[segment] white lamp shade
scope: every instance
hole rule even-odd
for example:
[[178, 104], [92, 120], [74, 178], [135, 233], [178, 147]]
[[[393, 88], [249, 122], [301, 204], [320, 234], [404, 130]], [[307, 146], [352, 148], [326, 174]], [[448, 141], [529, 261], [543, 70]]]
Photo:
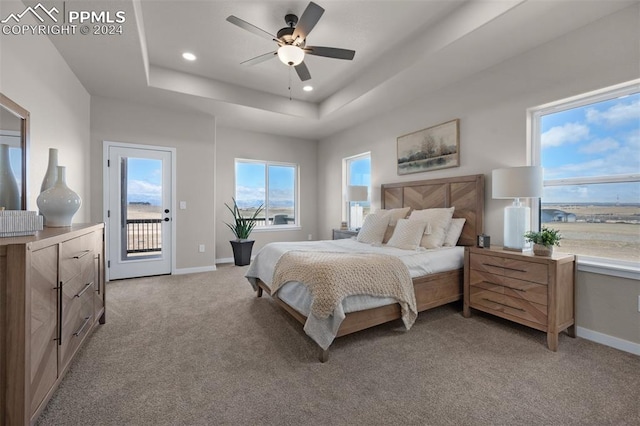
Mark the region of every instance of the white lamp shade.
[[277, 49], [278, 58], [286, 65], [293, 66], [297, 66], [303, 61], [305, 53], [302, 49], [296, 46], [290, 45], [284, 45]]
[[521, 167], [517, 167], [498, 169], [492, 171], [492, 198], [497, 199], [526, 198], [538, 198], [542, 196], [543, 192], [543, 168], [538, 166], [525, 166]]
[[368, 200], [368, 186], [347, 186], [347, 201], [351, 202], [366, 201]]

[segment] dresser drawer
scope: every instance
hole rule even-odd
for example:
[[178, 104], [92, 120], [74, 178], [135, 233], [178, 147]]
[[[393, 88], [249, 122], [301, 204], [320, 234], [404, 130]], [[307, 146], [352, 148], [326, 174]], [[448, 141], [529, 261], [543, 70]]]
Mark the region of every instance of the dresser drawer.
[[483, 288], [498, 293], [540, 304], [547, 305], [548, 301], [548, 287], [549, 286], [494, 274], [485, 271], [475, 270], [470, 270], [469, 286]]
[[[89, 286], [80, 294], [73, 292], [67, 293], [63, 284], [63, 302], [61, 338], [61, 342], [59, 356], [59, 368], [64, 369], [73, 356], [76, 350], [90, 329], [93, 322], [93, 286]], [[70, 282], [74, 283], [80, 279], [75, 278]]]
[[60, 280], [64, 283], [71, 279], [93, 264], [95, 242], [94, 244], [94, 233], [83, 235], [79, 237], [62, 243], [60, 251]]
[[488, 272], [492, 274], [508, 277], [544, 284], [548, 284], [548, 269], [547, 264], [543, 263], [528, 262], [523, 260], [512, 259], [504, 257], [484, 255], [480, 254], [472, 254], [470, 264], [471, 269]]
[[479, 308], [493, 314], [498, 314], [503, 313], [536, 323], [545, 326], [547, 325], [547, 306], [527, 301], [523, 299], [513, 297], [477, 287], [471, 287], [470, 292], [470, 302], [472, 307]]

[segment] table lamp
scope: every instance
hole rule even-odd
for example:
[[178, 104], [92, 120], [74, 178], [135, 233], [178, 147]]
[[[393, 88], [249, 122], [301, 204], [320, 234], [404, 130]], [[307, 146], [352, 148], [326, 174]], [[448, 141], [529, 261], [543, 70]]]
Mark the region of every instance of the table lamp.
[[363, 207], [358, 204], [359, 202], [368, 200], [368, 186], [353, 186], [351, 185], [347, 187], [347, 201], [349, 205], [349, 224], [351, 229], [358, 229], [362, 226], [363, 220]]
[[504, 208], [504, 249], [522, 252], [529, 248], [525, 243], [524, 234], [531, 229], [531, 219], [530, 208], [521, 203], [520, 198], [538, 198], [542, 196], [543, 190], [543, 168], [536, 166], [524, 166], [492, 170], [492, 198], [497, 199], [514, 199], [513, 204]]

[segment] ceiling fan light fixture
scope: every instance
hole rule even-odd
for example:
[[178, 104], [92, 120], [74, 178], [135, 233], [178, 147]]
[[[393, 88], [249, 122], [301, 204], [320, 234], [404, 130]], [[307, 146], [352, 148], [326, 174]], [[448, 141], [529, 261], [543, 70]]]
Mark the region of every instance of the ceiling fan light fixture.
[[292, 66], [297, 66], [303, 61], [305, 53], [302, 49], [296, 46], [290, 45], [284, 45], [279, 47], [277, 51], [278, 57], [285, 65]]
[[198, 58], [192, 53], [188, 52], [184, 52], [182, 55], [182, 57], [186, 60], [190, 61], [194, 61]]
[[307, 85], [303, 87], [303, 90], [307, 92], [313, 91], [313, 87], [309, 85]]

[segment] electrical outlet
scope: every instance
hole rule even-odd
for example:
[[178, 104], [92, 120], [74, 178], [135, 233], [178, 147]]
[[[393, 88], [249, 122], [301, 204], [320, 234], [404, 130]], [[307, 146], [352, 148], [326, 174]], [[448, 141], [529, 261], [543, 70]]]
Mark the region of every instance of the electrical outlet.
[[200, 244], [199, 247], [199, 251], [200, 253], [204, 253], [205, 251], [205, 246], [204, 244]]
[[185, 201], [180, 201], [179, 204], [179, 208], [182, 209], [186, 209], [187, 207], [187, 202]]
[[308, 240], [311, 241], [312, 239], [312, 234], [308, 234]]

